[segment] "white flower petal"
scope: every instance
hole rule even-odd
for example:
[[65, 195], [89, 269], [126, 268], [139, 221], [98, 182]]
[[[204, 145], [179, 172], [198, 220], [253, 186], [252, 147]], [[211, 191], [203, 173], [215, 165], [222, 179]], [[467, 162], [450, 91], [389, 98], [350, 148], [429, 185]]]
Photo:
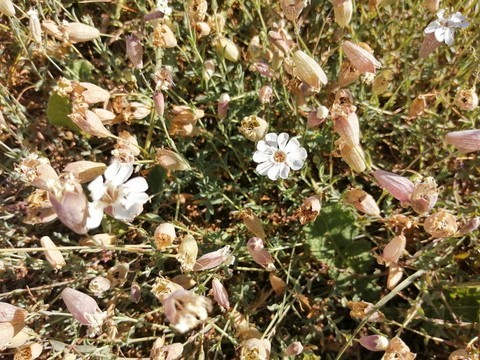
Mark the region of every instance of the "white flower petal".
[[142, 204], [142, 205], [148, 201], [149, 200], [149, 196], [145, 193], [131, 193], [120, 201], [121, 205], [125, 208], [127, 209], [135, 204]]
[[285, 146], [286, 146], [289, 139], [289, 135], [286, 133], [282, 133], [278, 135], [277, 141], [278, 145], [278, 149], [283, 150], [284, 150]]
[[304, 161], [307, 157], [307, 153], [305, 149], [302, 146], [294, 151], [291, 152], [287, 154], [287, 159], [290, 158], [296, 160], [300, 160]]
[[123, 221], [133, 221], [136, 215], [137, 215], [136, 211], [138, 210], [138, 207], [143, 208], [141, 204], [136, 204], [127, 209], [123, 207], [120, 203], [121, 202], [116, 202], [118, 203], [113, 204], [111, 214], [115, 219]]
[[438, 11], [436, 15], [439, 20], [443, 20], [444, 19], [445, 9], [442, 9]]
[[100, 202], [94, 202], [92, 203], [88, 203], [88, 214], [86, 226], [88, 229], [92, 229], [97, 228], [100, 224], [103, 218], [103, 214], [104, 208], [103, 204]]
[[450, 46], [451, 45], [453, 44], [454, 38], [454, 30], [450, 29], [446, 29], [444, 36], [445, 36], [445, 43]]
[[141, 177], [137, 177], [127, 181], [124, 185], [123, 183], [123, 188], [124, 188], [133, 193], [140, 193], [145, 192], [148, 188], [148, 184], [145, 178]]
[[[132, 175], [133, 171], [133, 164], [122, 163], [114, 162], [109, 166], [105, 172], [105, 178], [110, 181], [117, 186], [122, 184]], [[110, 167], [112, 167], [112, 171], [109, 172]]]
[[104, 177], [100, 176], [88, 184], [87, 188], [89, 189], [93, 201], [96, 201], [100, 199], [104, 196], [105, 192], [105, 187], [103, 182], [103, 178]]
[[262, 140], [257, 143], [257, 151], [263, 152], [267, 154], [273, 154], [274, 150], [263, 140]]
[[297, 150], [300, 146], [300, 144], [297, 138], [292, 138], [285, 147], [284, 151], [288, 154], [294, 152], [298, 151]]
[[445, 30], [447, 30], [443, 27], [436, 29], [435, 32], [435, 37], [438, 42], [443, 42], [445, 38]]
[[275, 150], [278, 150], [277, 138], [277, 134], [273, 133], [268, 133], [265, 137], [264, 139], [265, 143]]
[[272, 155], [264, 152], [258, 151], [256, 151], [253, 156], [253, 160], [258, 163], [261, 163], [270, 160]]
[[290, 169], [287, 165], [283, 164], [281, 164], [280, 169], [280, 177], [283, 179], [287, 179], [290, 171]]
[[261, 175], [267, 175], [269, 169], [275, 164], [271, 162], [266, 161], [268, 162], [264, 162], [258, 165], [257, 164], [256, 171]]
[[277, 163], [268, 170], [267, 176], [272, 180], [277, 180], [280, 174], [281, 170], [280, 164], [278, 163]]
[[303, 167], [304, 163], [304, 161], [300, 159], [296, 159], [291, 157], [287, 157], [286, 161], [289, 167], [293, 170], [299, 170]]
[[431, 23], [425, 28], [424, 33], [426, 33], [426, 34], [435, 32], [436, 30], [444, 27], [437, 21], [435, 21]]

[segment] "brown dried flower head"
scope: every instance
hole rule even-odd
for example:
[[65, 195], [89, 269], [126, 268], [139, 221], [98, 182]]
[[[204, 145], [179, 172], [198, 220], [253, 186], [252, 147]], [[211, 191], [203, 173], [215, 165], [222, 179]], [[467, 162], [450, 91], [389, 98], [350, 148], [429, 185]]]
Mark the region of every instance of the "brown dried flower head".
[[182, 241], [177, 250], [177, 259], [180, 263], [182, 272], [189, 272], [193, 270], [196, 263], [198, 252], [198, 247], [197, 243], [195, 239], [192, 235], [185, 235]]
[[323, 70], [317, 62], [311, 57], [301, 50], [297, 50], [292, 56], [293, 64], [293, 71], [294, 75], [298, 77], [302, 81], [312, 87], [314, 91], [318, 91], [322, 85], [327, 84], [328, 80]]
[[65, 173], [71, 173], [80, 183], [84, 183], [89, 182], [95, 179], [99, 176], [103, 174], [107, 166], [103, 163], [94, 162], [90, 161], [77, 161], [66, 165], [63, 171]]
[[152, 292], [157, 299], [162, 302], [168, 297], [176, 291], [183, 289], [182, 286], [174, 282], [169, 279], [162, 276], [158, 276], [152, 288]]
[[202, 109], [195, 108], [185, 105], [173, 105], [170, 113], [171, 115], [171, 120], [173, 123], [184, 124], [192, 124], [196, 123], [199, 119], [203, 118], [205, 114]]
[[335, 22], [343, 28], [347, 26], [350, 22], [352, 17], [353, 11], [353, 5], [352, 0], [332, 0]]
[[248, 230], [252, 232], [255, 236], [260, 238], [265, 239], [266, 237], [262, 223], [260, 219], [257, 215], [255, 215], [252, 209], [247, 209], [243, 211], [242, 211], [239, 216], [240, 218], [244, 223]]
[[277, 296], [279, 296], [285, 293], [287, 286], [284, 280], [282, 279], [273, 272], [269, 272], [269, 280], [272, 287], [272, 288]]
[[175, 152], [171, 150], [165, 149], [158, 149], [156, 153], [156, 163], [168, 170], [173, 171], [181, 171], [190, 170], [191, 168], [187, 160]]
[[413, 118], [415, 118], [423, 114], [427, 105], [425, 97], [422, 95], [418, 95], [412, 102], [409, 109], [408, 116], [408, 117]]
[[350, 41], [345, 41], [342, 45], [342, 49], [347, 57], [354, 67], [362, 73], [375, 73], [377, 68], [381, 68], [381, 63], [372, 55], [372, 51], [365, 48], [369, 46], [365, 44], [363, 46], [356, 44]]
[[379, 263], [380, 262], [384, 263], [387, 267], [393, 263], [397, 263], [398, 259], [402, 256], [406, 246], [406, 238], [402, 235], [398, 235], [393, 238], [385, 247], [382, 254], [379, 259]]
[[385, 360], [394, 360], [398, 359], [407, 360], [411, 360], [415, 359], [416, 355], [410, 351], [409, 347], [398, 337], [393, 337], [389, 342], [389, 346], [385, 349], [385, 353], [382, 359]]
[[435, 238], [440, 238], [452, 236], [456, 233], [458, 228], [455, 216], [444, 210], [440, 210], [439, 212], [433, 214], [426, 218], [424, 224], [424, 228], [426, 232]]
[[48, 198], [48, 191], [40, 189], [36, 189], [27, 199], [28, 204], [27, 207], [27, 216], [23, 221], [28, 224], [33, 224], [46, 223], [52, 221], [57, 218], [57, 216], [52, 204]]
[[197, 24], [199, 22], [203, 22], [205, 19], [207, 14], [208, 6], [208, 2], [205, 0], [190, 0], [188, 3], [187, 12], [190, 23], [193, 25]]
[[347, 59], [346, 59], [342, 63], [340, 67], [337, 83], [336, 85], [341, 88], [347, 87], [349, 85], [359, 78], [362, 73]]
[[69, 116], [73, 123], [79, 127], [82, 131], [89, 135], [94, 136], [101, 138], [109, 137], [113, 137], [113, 135], [110, 131], [106, 129], [101, 120], [95, 112], [89, 110], [84, 107], [77, 106], [73, 108], [72, 112]]
[[320, 212], [321, 208], [321, 197], [317, 195], [309, 197], [305, 199], [300, 207], [297, 211], [297, 215], [299, 216], [300, 224], [304, 225], [309, 222], [314, 222]]
[[105, 292], [109, 290], [112, 284], [110, 280], [108, 278], [101, 276], [97, 276], [89, 282], [89, 289], [94, 295], [99, 296], [103, 294]]
[[376, 216], [376, 217], [380, 216], [380, 210], [377, 204], [371, 195], [361, 189], [356, 188], [351, 190], [347, 191], [345, 198], [345, 202], [353, 206], [359, 211], [365, 214], [372, 216]]
[[479, 99], [477, 94], [476, 93], [475, 88], [471, 88], [473, 89], [460, 89], [456, 94], [454, 103], [461, 109], [467, 111], [471, 111], [477, 108], [479, 104]]
[[385, 315], [378, 310], [370, 314], [374, 307], [374, 305], [370, 303], [362, 301], [348, 301], [347, 305], [351, 311], [350, 312], [350, 317], [358, 319], [364, 319], [369, 313], [370, 315], [367, 321], [374, 322], [383, 322], [385, 319]]
[[372, 90], [374, 94], [378, 96], [386, 93], [389, 89], [392, 83], [393, 76], [393, 72], [389, 70], [385, 70], [381, 72], [375, 77], [375, 78], [372, 85]]
[[424, 0], [424, 5], [428, 10], [430, 13], [435, 14], [439, 11], [440, 0]]
[[240, 349], [240, 360], [249, 360], [253, 359], [258, 360], [266, 360], [270, 359], [271, 345], [270, 341], [266, 339], [262, 339], [260, 338], [250, 338], [242, 342]]
[[418, 214], [422, 214], [427, 212], [431, 210], [435, 205], [437, 201], [438, 195], [438, 190], [437, 185], [434, 178], [428, 177], [423, 181], [416, 184], [413, 191], [410, 199], [412, 207]]
[[338, 139], [335, 143], [338, 147], [340, 151], [340, 154], [342, 158], [349, 166], [354, 172], [360, 173], [366, 170], [367, 166], [364, 152], [361, 145], [352, 146], [346, 142], [342, 139]]
[[39, 156], [35, 154], [31, 154], [21, 161], [22, 162], [18, 165], [17, 169], [25, 180], [25, 181], [34, 186], [44, 190], [48, 190], [59, 178], [56, 172], [50, 164], [50, 162], [47, 158]]
[[47, 236], [43, 236], [40, 240], [41, 246], [48, 249], [43, 251], [47, 260], [52, 267], [57, 270], [60, 269], [66, 265], [65, 259], [60, 251], [56, 249], [57, 247], [51, 239], [51, 238]]
[[154, 241], [157, 249], [161, 250], [165, 250], [167, 247], [171, 246], [176, 238], [176, 234], [174, 225], [170, 223], [161, 223], [156, 227], [154, 235]]
[[155, 27], [153, 34], [153, 45], [163, 48], [172, 48], [177, 46], [177, 41], [175, 35], [167, 24], [161, 23]]
[[300, 15], [302, 11], [305, 6], [305, 1], [303, 0], [280, 0], [280, 5], [282, 10], [284, 14], [287, 19], [293, 22], [296, 22], [296, 20]]
[[268, 130], [268, 123], [264, 119], [254, 115], [243, 118], [241, 125], [239, 129], [240, 133], [246, 138], [251, 141], [258, 142], [264, 138]]
[[183, 353], [183, 344], [179, 343], [173, 343], [169, 345], [165, 345], [165, 338], [163, 337], [157, 339], [154, 343], [151, 350], [150, 355], [150, 360], [173, 360], [180, 359]]

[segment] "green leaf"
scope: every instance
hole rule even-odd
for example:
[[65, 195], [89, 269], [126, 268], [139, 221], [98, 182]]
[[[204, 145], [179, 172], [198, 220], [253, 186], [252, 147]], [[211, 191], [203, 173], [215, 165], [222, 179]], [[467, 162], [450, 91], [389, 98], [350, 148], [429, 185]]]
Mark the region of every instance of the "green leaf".
[[162, 167], [158, 165], [155, 165], [151, 170], [148, 176], [147, 180], [149, 187], [149, 191], [151, 194], [160, 192], [163, 188], [164, 183], [166, 176], [166, 170]]
[[72, 107], [70, 101], [66, 98], [62, 97], [55, 92], [53, 92], [50, 97], [48, 102], [47, 109], [46, 113], [50, 123], [55, 126], [59, 127], [62, 126], [66, 126], [73, 130], [78, 131], [78, 127], [73, 123], [69, 116], [72, 112]]
[[83, 59], [74, 61], [70, 67], [72, 71], [80, 81], [88, 81], [92, 80], [92, 71], [94, 67], [89, 61]]

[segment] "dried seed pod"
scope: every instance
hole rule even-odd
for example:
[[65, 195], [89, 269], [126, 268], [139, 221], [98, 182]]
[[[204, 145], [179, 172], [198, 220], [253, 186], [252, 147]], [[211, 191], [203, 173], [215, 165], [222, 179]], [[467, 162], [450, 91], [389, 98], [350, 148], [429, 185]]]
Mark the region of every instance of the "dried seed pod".
[[264, 248], [263, 240], [258, 237], [252, 237], [247, 243], [247, 248], [250, 254], [255, 262], [260, 265], [268, 271], [274, 271], [275, 269], [274, 262], [272, 257], [269, 253], [267, 249]]
[[467, 130], [452, 132], [448, 133], [445, 137], [445, 143], [456, 147], [459, 151], [463, 153], [467, 153], [474, 152], [480, 150], [480, 130], [475, 129], [473, 130]]
[[48, 190], [59, 178], [56, 172], [50, 164], [50, 162], [47, 158], [39, 156], [35, 154], [31, 154], [24, 158], [18, 166], [17, 169], [25, 180], [25, 181], [34, 186], [44, 190]]
[[285, 349], [285, 352], [284, 352], [286, 356], [295, 356], [300, 355], [303, 351], [303, 346], [300, 341], [296, 341], [292, 343]]
[[280, 5], [284, 14], [287, 19], [293, 22], [296, 22], [297, 17], [298, 18], [302, 11], [305, 6], [305, 1], [303, 0], [280, 0]]
[[297, 211], [299, 218], [301, 224], [304, 225], [309, 222], [314, 222], [317, 217], [321, 209], [321, 197], [317, 195], [309, 197], [305, 199], [300, 207]]
[[458, 236], [462, 236], [463, 235], [468, 234], [476, 230], [480, 225], [480, 217], [475, 217], [466, 222], [459, 230], [456, 235]]
[[255, 236], [260, 238], [265, 239], [266, 237], [262, 223], [259, 217], [255, 215], [251, 209], [247, 209], [243, 211], [242, 211], [239, 216], [240, 218], [244, 223], [248, 230], [252, 232]]
[[391, 263], [388, 270], [387, 283], [387, 289], [392, 290], [399, 283], [403, 276], [403, 267], [402, 267], [396, 263]]
[[101, 120], [94, 112], [83, 107], [76, 107], [73, 111], [69, 116], [73, 123], [79, 127], [82, 131], [89, 135], [94, 136], [101, 138], [110, 137], [114, 135], [110, 131], [106, 129]]
[[254, 115], [250, 116], [244, 117], [241, 123], [239, 130], [242, 135], [246, 138], [251, 141], [257, 142], [263, 139], [267, 133], [268, 129], [268, 123], [264, 119]]
[[191, 168], [187, 160], [178, 154], [173, 151], [166, 149], [158, 149], [156, 153], [156, 163], [168, 170], [173, 171], [181, 171], [190, 170]]
[[61, 27], [68, 36], [68, 40], [72, 43], [87, 42], [96, 39], [100, 37], [100, 31], [96, 28], [82, 23], [76, 22], [70, 23], [64, 23]]
[[171, 279], [173, 282], [179, 285], [183, 288], [187, 290], [191, 289], [196, 285], [196, 281], [190, 276], [186, 274], [180, 274]]
[[136, 69], [143, 69], [143, 47], [141, 42], [139, 38], [135, 35], [130, 35], [126, 37], [126, 52], [128, 57]]
[[0, 12], [9, 17], [11, 17], [15, 16], [16, 11], [12, 1], [10, 0], [0, 0]]
[[27, 217], [23, 221], [28, 224], [33, 224], [46, 223], [55, 220], [57, 216], [52, 204], [48, 198], [48, 191], [40, 189], [36, 189], [27, 199], [28, 204], [27, 207]]
[[341, 157], [349, 166], [354, 172], [361, 173], [367, 169], [367, 164], [366, 164], [364, 151], [360, 145], [351, 146], [342, 139], [338, 139], [335, 143], [339, 148]]
[[63, 171], [66, 172], [72, 173], [77, 180], [81, 183], [89, 182], [95, 179], [99, 176], [103, 174], [107, 166], [103, 163], [94, 162], [90, 161], [77, 161], [72, 163], [71, 163], [66, 166]]
[[171, 246], [176, 238], [175, 226], [170, 223], [162, 223], [157, 226], [155, 230], [154, 237], [155, 244], [157, 249], [161, 250], [165, 250], [169, 246]]
[[230, 99], [230, 97], [228, 93], [222, 93], [220, 96], [219, 101], [217, 107], [217, 115], [220, 120], [222, 120], [226, 118], [228, 111]]
[[171, 112], [172, 117], [171, 122], [178, 124], [192, 124], [196, 123], [199, 119], [204, 117], [205, 113], [202, 109], [194, 108], [184, 105], [173, 105]]
[[341, 88], [347, 87], [349, 85], [359, 78], [362, 73], [356, 68], [353, 65], [347, 58], [345, 61], [343, 61], [340, 67], [337, 83], [337, 86]]
[[347, 305], [351, 311], [350, 312], [350, 317], [358, 319], [364, 319], [369, 313], [370, 315], [367, 321], [374, 322], [383, 322], [385, 319], [385, 315], [379, 311], [375, 311], [371, 313], [374, 307], [375, 306], [371, 303], [363, 301], [348, 301]]
[[448, 237], [454, 235], [457, 231], [457, 224], [455, 216], [451, 214], [444, 210], [440, 210], [439, 212], [433, 214], [426, 218], [424, 224], [424, 228], [426, 232], [435, 238], [439, 238]]
[[153, 98], [155, 108], [158, 115], [158, 116], [163, 117], [165, 108], [165, 102], [163, 93], [161, 91], [157, 91], [159, 92], [156, 92]]
[[418, 95], [412, 102], [409, 109], [408, 116], [408, 117], [413, 118], [415, 118], [423, 114], [427, 104], [426, 103], [425, 97], [421, 95]]
[[110, 98], [110, 92], [94, 84], [87, 82], [81, 82], [77, 83], [84, 89], [80, 92], [83, 99], [87, 104], [92, 105], [101, 102], [103, 103], [108, 101]]
[[430, 13], [435, 14], [439, 11], [439, 8], [440, 0], [425, 0], [424, 2], [424, 6], [428, 9]]
[[399, 175], [389, 172], [382, 170], [377, 170], [373, 172], [373, 175], [381, 187], [388, 192], [394, 197], [398, 200], [405, 203], [409, 203], [412, 194], [414, 189], [414, 184], [408, 179]]
[[355, 112], [348, 111], [347, 116], [335, 116], [332, 114], [334, 125], [334, 129], [340, 136], [344, 142], [351, 146], [358, 146], [360, 143], [360, 127], [358, 118]]
[[27, 311], [16, 306], [4, 302], [0, 302], [0, 323], [6, 322], [14, 324], [23, 324], [25, 320], [26, 314], [27, 316]]
[[44, 250], [45, 256], [50, 265], [55, 269], [60, 269], [66, 265], [66, 263], [61, 251], [55, 249], [57, 248], [53, 241], [48, 236], [44, 236], [40, 239], [41, 245], [42, 247], [47, 248], [48, 248], [48, 250]]
[[354, 67], [358, 70], [363, 73], [375, 73], [377, 68], [381, 68], [381, 63], [374, 57], [370, 51], [361, 46], [349, 41], [345, 41], [342, 45], [342, 49], [345, 53], [347, 57]]
[[400, 258], [405, 250], [406, 242], [406, 238], [402, 235], [398, 235], [393, 238], [385, 247], [381, 256], [381, 261], [388, 267], [392, 263], [397, 263], [399, 258]]
[[307, 122], [307, 127], [311, 129], [315, 129], [319, 127], [324, 123], [327, 118], [329, 114], [329, 112], [328, 108], [322, 105], [317, 109], [312, 111], [311, 111], [308, 117]]
[[294, 75], [298, 77], [302, 81], [306, 83], [316, 91], [320, 89], [321, 85], [325, 85], [328, 81], [327, 77], [323, 70], [317, 62], [311, 57], [301, 50], [297, 50], [292, 57], [294, 67], [293, 70]]
[[370, 335], [368, 336], [362, 336], [359, 340], [359, 342], [362, 346], [371, 351], [383, 351], [388, 347], [389, 341], [385, 336], [379, 335]]
[[99, 296], [110, 289], [111, 285], [111, 281], [106, 278], [102, 276], [98, 276], [96, 277], [90, 281], [89, 285], [89, 289], [94, 295]]
[[191, 24], [194, 25], [199, 22], [203, 22], [205, 19], [207, 13], [208, 7], [208, 2], [205, 0], [191, 0], [188, 2], [187, 11], [188, 17]]
[[42, 42], [42, 34], [41, 25], [38, 16], [38, 11], [35, 9], [31, 9], [26, 13], [29, 17], [29, 28], [33, 39], [37, 44], [41, 44]]
[[380, 216], [380, 210], [378, 206], [372, 196], [361, 189], [352, 189], [347, 192], [345, 198], [346, 203], [352, 205], [359, 211], [368, 215], [377, 217]]
[[202, 72], [202, 75], [203, 79], [207, 81], [211, 79], [211, 78], [215, 72], [215, 64], [213, 60], [211, 59], [204, 61], [204, 68]]
[[272, 287], [272, 288], [277, 296], [279, 296], [285, 293], [287, 286], [284, 280], [279, 277], [272, 272], [270, 272], [269, 275], [269, 280]]
[[177, 290], [182, 290], [183, 288], [182, 286], [164, 277], [161, 276], [156, 279], [155, 283], [152, 287], [152, 293], [156, 296], [158, 300], [162, 302]]
[[129, 263], [121, 262], [110, 268], [107, 273], [107, 277], [110, 282], [111, 282], [112, 286], [115, 286], [120, 287], [124, 285], [127, 280], [128, 275], [129, 271]]
[[219, 36], [215, 39], [213, 44], [218, 54], [228, 60], [233, 62], [237, 62], [240, 58], [240, 52], [238, 48], [233, 41], [223, 36]]
[[211, 29], [208, 23], [204, 22], [199, 22], [195, 24], [195, 28], [198, 40], [209, 35], [211, 31]]
[[255, 359], [268, 360], [270, 357], [271, 348], [271, 344], [269, 340], [265, 339], [260, 339], [260, 335], [259, 338], [250, 338], [242, 342], [240, 348], [240, 359], [244, 360], [251, 359]]
[[188, 272], [192, 271], [196, 263], [198, 252], [198, 246], [196, 241], [194, 237], [190, 235], [186, 235], [183, 239], [177, 250], [177, 259], [180, 263], [182, 272]]
[[478, 96], [475, 91], [475, 87], [471, 89], [461, 89], [457, 92], [454, 103], [462, 110], [471, 111], [477, 108], [479, 103], [479, 99]]
[[216, 278], [215, 277], [212, 281], [212, 291], [214, 299], [223, 309], [229, 310], [230, 308], [229, 297], [227, 292], [225, 288], [221, 282]]
[[334, 13], [334, 18], [336, 23], [343, 28], [347, 26], [350, 22], [352, 17], [353, 11], [353, 5], [352, 0], [332, 0], [333, 7]]
[[203, 271], [215, 268], [225, 263], [226, 265], [230, 265], [234, 262], [235, 257], [231, 255], [230, 246], [226, 246], [213, 252], [208, 253], [204, 255], [197, 259], [192, 271]]
[[425, 58], [437, 49], [442, 43], [436, 40], [435, 34], [433, 33], [428, 33], [430, 34], [426, 34], [421, 45], [419, 52], [419, 57], [421, 58]]
[[14, 356], [13, 360], [33, 360], [39, 357], [43, 350], [43, 346], [37, 343], [31, 342], [20, 347], [16, 350]]
[[410, 199], [412, 207], [418, 214], [422, 214], [431, 210], [435, 205], [437, 201], [438, 195], [438, 190], [437, 185], [435, 181], [432, 177], [427, 177], [424, 182], [416, 183]]
[[395, 337], [390, 340], [388, 345], [385, 350], [384, 359], [401, 359], [412, 360], [417, 356], [411, 352], [408, 346], [398, 337]]
[[172, 48], [177, 46], [177, 41], [175, 35], [167, 24], [161, 23], [155, 27], [153, 35], [153, 45], [163, 48]]

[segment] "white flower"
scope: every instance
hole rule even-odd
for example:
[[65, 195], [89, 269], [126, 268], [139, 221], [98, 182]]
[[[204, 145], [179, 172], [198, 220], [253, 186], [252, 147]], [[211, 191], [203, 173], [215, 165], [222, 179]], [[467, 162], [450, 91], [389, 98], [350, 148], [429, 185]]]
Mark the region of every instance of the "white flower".
[[130, 177], [133, 172], [133, 164], [121, 163], [114, 161], [106, 170], [103, 176], [99, 176], [88, 185], [93, 202], [89, 204], [89, 216], [87, 222], [87, 227], [91, 229], [99, 226], [104, 212], [118, 220], [127, 221], [131, 221], [143, 211], [143, 205], [149, 198], [145, 191], [149, 188], [145, 179], [141, 177], [137, 177], [125, 182]]
[[266, 175], [272, 180], [277, 180], [279, 176], [283, 179], [287, 179], [290, 169], [297, 170], [301, 169], [307, 156], [306, 150], [301, 146], [296, 138], [289, 139], [289, 135], [286, 133], [282, 133], [278, 135], [274, 133], [270, 133], [265, 136], [265, 138], [257, 143], [257, 150], [253, 156], [253, 160], [258, 163], [256, 170], [260, 175]]
[[448, 17], [444, 17], [445, 12], [442, 8], [437, 14], [438, 19], [430, 23], [424, 31], [425, 35], [426, 34], [434, 33], [435, 37], [438, 42], [444, 42], [448, 45], [452, 45], [454, 38], [454, 33], [456, 28], [466, 28], [469, 24], [465, 17], [458, 12]]
[[172, 10], [168, 5], [168, 1], [166, 0], [157, 0], [156, 5], [156, 10], [161, 12], [163, 13], [165, 18], [167, 18], [172, 14]]

